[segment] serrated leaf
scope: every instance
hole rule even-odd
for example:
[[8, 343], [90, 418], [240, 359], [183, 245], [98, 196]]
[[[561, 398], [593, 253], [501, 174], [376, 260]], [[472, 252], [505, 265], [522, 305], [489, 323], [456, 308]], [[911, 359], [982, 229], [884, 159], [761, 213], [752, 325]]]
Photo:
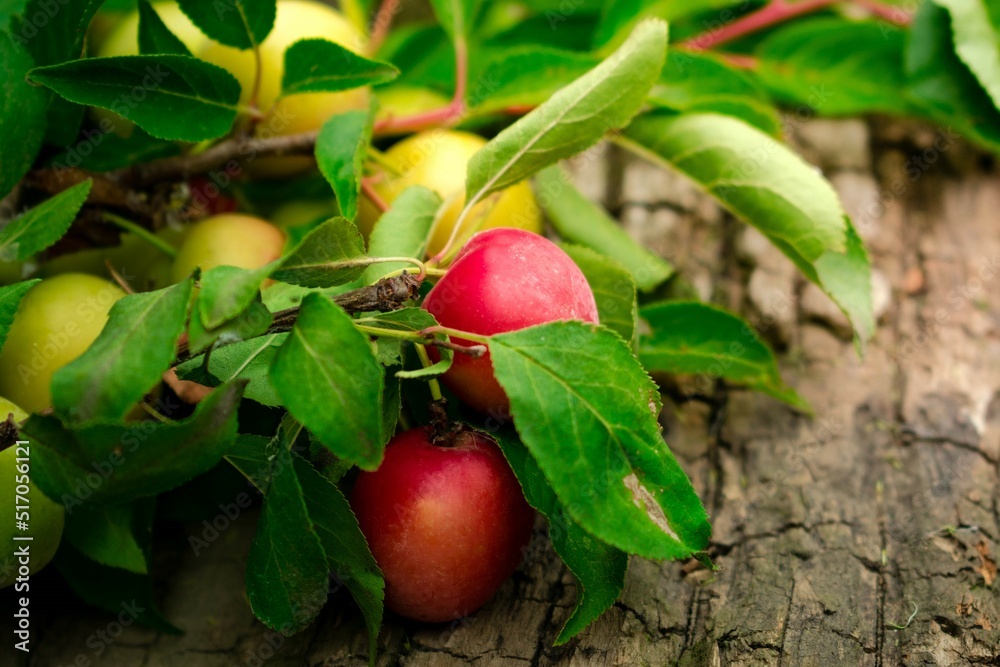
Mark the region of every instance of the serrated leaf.
[[77, 103], [108, 109], [134, 122], [151, 135], [164, 139], [187, 141], [201, 141], [222, 136], [229, 131], [236, 116], [240, 90], [238, 81], [224, 69], [188, 56], [162, 54], [83, 59], [46, 67], [37, 67], [29, 72], [29, 78], [50, 88], [64, 98]]
[[657, 419], [660, 408], [659, 392], [632, 354], [627, 344], [610, 330], [579, 322], [556, 322], [491, 337], [489, 347], [496, 378], [508, 396], [517, 431], [570, 515], [589, 533], [617, 548], [653, 559], [682, 559], [703, 551], [708, 545], [710, 526], [704, 509], [688, 478], [662, 439]]
[[626, 42], [605, 61], [555, 94], [551, 98], [504, 130], [473, 156], [468, 164], [466, 210], [486, 196], [516, 183], [558, 160], [581, 152], [601, 139], [606, 132], [624, 127], [637, 113], [664, 63], [667, 29], [663, 22], [652, 20], [640, 24]]
[[49, 247], [61, 238], [69, 228], [90, 192], [92, 180], [88, 179], [54, 196], [7, 223], [0, 231], [0, 261], [6, 262], [23, 260]]
[[148, 574], [148, 567], [145, 554], [133, 531], [133, 506], [129, 503], [110, 504], [84, 503], [67, 514], [64, 532], [64, 537], [83, 554], [95, 561], [107, 566], [120, 568], [137, 574]]
[[9, 331], [21, 300], [29, 289], [41, 281], [37, 279], [34, 279], [0, 287], [0, 351], [6, 341]]
[[774, 95], [786, 103], [807, 105], [824, 116], [853, 115], [877, 112], [907, 114], [912, 110], [904, 94], [906, 80], [903, 64], [904, 30], [884, 23], [850, 21], [838, 18], [818, 18], [788, 25], [763, 41], [755, 51], [758, 64], [755, 70]]
[[[401, 257], [422, 258], [426, 252], [427, 240], [437, 212], [441, 205], [441, 199], [437, 194], [422, 186], [411, 186], [405, 190], [395, 199], [391, 208], [380, 217], [369, 238], [369, 254], [373, 257]], [[387, 262], [370, 265], [364, 272], [361, 279], [364, 284], [372, 284], [393, 271], [414, 267], [402, 262]]]
[[284, 54], [285, 66], [282, 82], [282, 96], [316, 92], [336, 92], [371, 85], [386, 83], [396, 78], [400, 71], [392, 64], [367, 59], [336, 43], [325, 39], [302, 39], [291, 45]]
[[607, 214], [604, 209], [590, 201], [577, 190], [566, 173], [559, 167], [553, 166], [539, 172], [535, 177], [536, 189], [539, 203], [560, 236], [568, 242], [584, 246], [601, 253], [618, 262], [630, 272], [638, 287], [644, 291], [652, 290], [671, 276], [675, 270], [670, 264], [644, 247], [633, 239], [622, 229], [621, 225]]
[[328, 569], [325, 554], [314, 524], [310, 518], [300, 484], [288, 452], [284, 452], [275, 459], [274, 472], [266, 492], [256, 534], [247, 559], [246, 578], [247, 595], [254, 613], [265, 625], [286, 635], [291, 635], [303, 629], [318, 616], [328, 596]]
[[214, 329], [244, 312], [259, 295], [261, 285], [275, 267], [275, 262], [256, 269], [246, 269], [229, 266], [214, 267], [202, 273], [199, 280], [200, 288], [197, 301], [202, 323], [207, 329]]
[[300, 312], [291, 334], [279, 350], [271, 368], [271, 380], [288, 409], [322, 444], [339, 457], [352, 462], [367, 470], [375, 470], [381, 461], [385, 442], [381, 438], [383, 370], [374, 355], [367, 337], [356, 328], [352, 319], [328, 299], [311, 293], [303, 300]]
[[317, 138], [315, 149], [315, 156], [320, 170], [333, 189], [342, 215], [347, 219], [353, 221], [357, 214], [364, 160], [370, 144], [374, 117], [371, 110], [356, 110], [334, 115], [324, 123]]
[[138, 37], [139, 53], [143, 55], [163, 54], [192, 55], [186, 45], [177, 37], [173, 34], [153, 7], [147, 0], [139, 0], [138, 7], [139, 18], [138, 31]]
[[41, 147], [46, 128], [45, 113], [49, 97], [44, 90], [29, 84], [25, 78], [28, 71], [34, 67], [34, 62], [28, 52], [19, 44], [5, 34], [0, 33], [0, 199], [6, 196], [28, 171]]
[[270, 407], [281, 406], [281, 400], [271, 383], [268, 374], [269, 369], [277, 350], [287, 337], [288, 333], [277, 333], [251, 339], [218, 348], [212, 352], [209, 362], [208, 374], [203, 370], [204, 356], [196, 357], [177, 367], [178, 376], [182, 379], [198, 382], [210, 386], [215, 386], [236, 380], [244, 380], [248, 382], [244, 393], [244, 397]]
[[383, 614], [384, 578], [373, 557], [347, 500], [338, 488], [322, 476], [308, 461], [293, 453], [294, 466], [304, 493], [307, 509], [327, 558], [327, 566], [348, 589], [364, 616], [369, 636], [369, 654], [371, 663], [377, 654], [377, 639]]
[[231, 0], [206, 2], [205, 0], [178, 0], [181, 9], [202, 32], [220, 43], [240, 49], [248, 49], [260, 44], [267, 36], [273, 27], [276, 14], [276, 0]]
[[776, 111], [763, 87], [748, 73], [735, 69], [720, 58], [703, 53], [672, 51], [667, 54], [667, 59], [658, 81], [648, 96], [649, 102], [655, 106], [680, 112], [711, 111], [737, 117], [773, 136], [781, 135], [781, 125]]
[[774, 353], [756, 334], [748, 324], [737, 316], [710, 305], [696, 302], [671, 301], [645, 306], [638, 313], [649, 327], [639, 337], [638, 357], [648, 371], [700, 375], [712, 379], [721, 378], [750, 387], [784, 401], [801, 410], [810, 411], [809, 404], [782, 380]]
[[637, 303], [636, 285], [628, 271], [617, 262], [586, 247], [563, 244], [562, 248], [573, 260], [584, 275], [594, 295], [597, 306], [600, 323], [619, 334], [626, 341], [632, 341], [635, 334]]
[[[863, 260], [849, 263], [858, 273], [818, 271], [819, 259], [824, 258], [824, 264], [837, 263], [831, 257], [848, 255], [849, 223], [832, 186], [800, 157], [773, 139], [735, 118], [713, 114], [670, 116], [653, 113], [638, 118], [625, 132], [625, 140], [644, 154], [684, 173], [705, 189], [737, 217], [759, 229], [813, 281], [837, 301], [851, 321], [861, 341], [866, 341], [875, 330], [870, 305], [870, 269], [861, 249]], [[868, 287], [857, 289], [861, 281], [867, 281]], [[856, 248], [849, 253], [857, 256]]]
[[137, 574], [121, 569], [102, 565], [88, 558], [67, 543], [59, 548], [53, 563], [76, 594], [88, 604], [97, 607], [115, 615], [124, 613], [126, 618], [133, 618], [138, 622], [160, 632], [173, 635], [181, 635], [181, 631], [168, 622], [159, 611], [154, 599], [152, 579], [149, 575]]
[[[438, 324], [434, 317], [422, 308], [410, 307], [384, 313], [373, 313], [354, 321], [362, 330], [372, 335], [378, 336], [378, 330], [386, 330], [410, 333], [416, 333]], [[441, 347], [438, 351], [439, 360], [429, 366], [410, 370], [396, 370], [395, 377], [403, 379], [429, 379], [442, 375], [450, 368], [454, 358], [454, 351]], [[402, 341], [388, 337], [375, 340], [378, 346], [386, 345], [386, 349], [377, 348], [376, 353], [382, 365], [394, 365], [402, 363]]]
[[46, 495], [70, 507], [88, 499], [111, 503], [162, 493], [208, 470], [218, 462], [236, 439], [237, 408], [242, 395], [242, 383], [238, 382], [218, 388], [200, 403], [191, 417], [180, 422], [160, 423], [147, 421], [124, 424], [95, 424], [71, 430], [53, 416], [32, 416], [21, 430], [32, 440], [32, 477]]
[[[950, 16], [946, 10], [931, 2], [924, 2], [919, 6], [908, 31], [905, 63], [908, 83], [907, 93], [910, 100], [919, 110], [949, 130], [953, 128], [973, 141], [995, 152], [1000, 152], [1000, 113], [987, 93], [954, 51], [953, 47]], [[950, 142], [952, 137], [945, 135], [944, 140]]]
[[186, 280], [177, 285], [153, 292], [126, 295], [112, 306], [106, 325], [97, 339], [83, 355], [56, 371], [52, 379], [53, 404], [58, 415], [79, 423], [119, 419], [156, 384], [175, 358], [178, 341], [183, 330], [193, 282]]
[[330, 287], [345, 284], [359, 277], [372, 262], [366, 255], [363, 238], [353, 223], [343, 217], [336, 217], [324, 223], [309, 233], [291, 253], [282, 260], [280, 266], [272, 274], [272, 279], [306, 287]]
[[993, 0], [936, 0], [937, 4], [946, 8], [951, 15], [951, 23], [956, 53], [976, 77], [981, 85], [991, 97], [995, 106], [1000, 107], [1000, 5]]
[[531, 506], [546, 516], [549, 522], [549, 535], [554, 548], [577, 580], [577, 599], [573, 610], [556, 640], [555, 645], [561, 645], [582, 631], [617, 600], [623, 590], [628, 561], [627, 554], [596, 539], [587, 533], [568, 515], [532, 456], [520, 441], [512, 434], [502, 431], [490, 435], [496, 439], [523, 489], [526, 499]]

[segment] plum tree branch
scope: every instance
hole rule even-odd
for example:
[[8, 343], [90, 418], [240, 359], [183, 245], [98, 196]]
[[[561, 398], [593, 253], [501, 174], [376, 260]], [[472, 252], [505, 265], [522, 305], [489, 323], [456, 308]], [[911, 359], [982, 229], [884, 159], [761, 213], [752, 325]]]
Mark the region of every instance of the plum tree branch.
[[[407, 302], [417, 297], [422, 280], [416, 275], [404, 273], [398, 276], [384, 278], [372, 284], [333, 296], [332, 301], [351, 314], [371, 311], [386, 312], [399, 309]], [[299, 312], [298, 306], [274, 313], [273, 322], [264, 335], [289, 331], [293, 327]], [[173, 366], [179, 365], [196, 355], [191, 355], [186, 341], [178, 345], [178, 353]]]
[[163, 158], [125, 168], [109, 173], [110, 177], [137, 187], [147, 187], [164, 181], [185, 179], [231, 165], [235, 169], [242, 169], [241, 165], [260, 158], [293, 155], [312, 155], [319, 131], [311, 131], [297, 134], [264, 138], [248, 137], [227, 139], [200, 153]]
[[[844, 0], [773, 0], [762, 8], [739, 18], [721, 27], [713, 28], [681, 42], [678, 46], [692, 50], [703, 50], [712, 48], [803, 15], [810, 14]], [[887, 5], [875, 0], [846, 0], [848, 4], [853, 4], [884, 20], [903, 25], [909, 23], [911, 17], [905, 10]]]

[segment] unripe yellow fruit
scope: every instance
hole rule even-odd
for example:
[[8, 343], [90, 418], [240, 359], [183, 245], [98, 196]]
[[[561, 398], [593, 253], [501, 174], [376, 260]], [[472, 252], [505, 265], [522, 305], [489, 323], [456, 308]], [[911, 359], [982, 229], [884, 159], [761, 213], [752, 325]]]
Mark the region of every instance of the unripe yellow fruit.
[[192, 275], [195, 268], [200, 267], [203, 272], [215, 267], [224, 265], [248, 269], [258, 268], [280, 257], [285, 243], [285, 234], [276, 227], [261, 219], [241, 214], [221, 214], [200, 221], [192, 226], [180, 248], [173, 264], [172, 277], [176, 283]]
[[[273, 29], [260, 45], [261, 73], [256, 106], [267, 115], [254, 129], [258, 137], [283, 136], [319, 129], [332, 115], [348, 110], [368, 108], [370, 94], [367, 87], [333, 93], [307, 93], [280, 98], [284, 68], [284, 53], [292, 44], [303, 39], [320, 38], [335, 42], [356, 53], [363, 54], [367, 41], [342, 14], [326, 5], [309, 0], [279, 0]], [[253, 90], [256, 70], [256, 60], [252, 50], [241, 50], [212, 41], [207, 43], [196, 56], [229, 70], [238, 80], [242, 88], [240, 104], [248, 104]], [[254, 175], [270, 177], [284, 176], [307, 169], [312, 161], [306, 157], [260, 158], [248, 163], [248, 170]]]
[[[31, 455], [30, 444], [27, 456], [14, 445], [0, 452], [0, 506], [3, 510], [0, 514], [0, 589], [13, 584], [18, 576], [25, 573], [20, 571], [21, 566], [27, 568], [27, 574], [34, 574], [47, 565], [58, 549], [64, 525], [65, 511], [63, 505], [48, 498], [34, 484], [18, 478], [26, 474], [22, 470], [27, 469], [30, 478]], [[12, 414], [15, 421], [22, 421], [28, 417], [23, 410], [6, 399], [0, 397], [0, 421], [4, 421]], [[15, 516], [15, 506], [24, 504], [17, 496], [27, 501], [26, 518]], [[21, 562], [17, 549], [28, 544], [29, 553], [27, 565]], [[16, 523], [19, 519], [28, 523], [28, 530], [19, 529]], [[31, 537], [31, 541], [14, 540], [14, 536]], [[17, 462], [16, 458], [29, 459]]]
[[[427, 253], [432, 256], [443, 248], [454, 228], [465, 201], [465, 180], [467, 163], [476, 152], [486, 144], [486, 140], [474, 134], [458, 131], [432, 130], [420, 133], [399, 142], [386, 151], [385, 158], [396, 166], [399, 176], [383, 172], [374, 186], [375, 191], [389, 204], [405, 189], [413, 185], [422, 185], [436, 192], [447, 202], [447, 206], [432, 228]], [[477, 229], [482, 230], [497, 227], [514, 227], [540, 234], [542, 227], [541, 213], [528, 182], [524, 181], [505, 189], [498, 197], [477, 204], [466, 218], [457, 239], [459, 245], [469, 238], [485, 213], [485, 218]], [[358, 225], [363, 234], [369, 235], [381, 212], [364, 198], [359, 207]]]
[[[171, 32], [195, 55], [209, 40], [183, 12], [175, 1], [153, 2], [153, 8]], [[139, 15], [137, 10], [127, 14], [104, 39], [97, 50], [97, 57], [107, 57], [139, 54], [138, 43]]]
[[30, 289], [22, 299], [0, 356], [0, 395], [8, 397], [27, 411], [38, 412], [51, 405], [50, 383], [54, 373], [81, 355], [97, 338], [106, 323], [110, 308], [126, 294], [113, 283], [85, 274], [69, 273], [44, 280]]

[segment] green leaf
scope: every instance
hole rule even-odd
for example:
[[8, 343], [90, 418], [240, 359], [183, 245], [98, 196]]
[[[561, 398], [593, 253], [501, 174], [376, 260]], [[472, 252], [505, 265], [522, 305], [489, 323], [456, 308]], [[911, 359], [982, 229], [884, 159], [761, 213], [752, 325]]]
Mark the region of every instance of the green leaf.
[[371, 110], [356, 110], [335, 115], [325, 122], [317, 138], [315, 149], [315, 156], [320, 170], [333, 189], [342, 215], [347, 219], [353, 221], [357, 214], [364, 160], [371, 141], [373, 118]]
[[877, 112], [908, 114], [911, 110], [904, 93], [906, 82], [903, 64], [904, 30], [884, 23], [850, 21], [838, 18], [818, 18], [789, 25], [765, 39], [756, 49], [757, 73], [773, 94], [786, 103], [805, 104], [825, 116], [853, 115]]
[[367, 59], [334, 42], [323, 39], [302, 39], [291, 45], [285, 53], [285, 66], [282, 82], [282, 96], [316, 92], [335, 92], [388, 82], [399, 76], [399, 70], [391, 64]]
[[[861, 341], [866, 341], [874, 331], [874, 319], [870, 305], [870, 268], [862, 251], [848, 248], [849, 222], [831, 185], [800, 157], [772, 138], [734, 118], [713, 114], [670, 116], [653, 113], [638, 118], [625, 132], [625, 141], [644, 155], [681, 171], [703, 187], [737, 217], [759, 229], [811, 279], [836, 301], [850, 319]], [[849, 254], [857, 260], [849, 263], [856, 273], [818, 271], [820, 260], [829, 265], [835, 255], [845, 257]], [[869, 281], [868, 288], [857, 289], [861, 281]]]
[[347, 500], [338, 488], [327, 480], [307, 461], [293, 453], [294, 466], [304, 493], [307, 508], [327, 558], [327, 566], [346, 586], [361, 610], [366, 622], [369, 636], [369, 654], [371, 663], [377, 654], [377, 640], [383, 613], [384, 579], [373, 557]]
[[178, 636], [182, 632], [169, 623], [160, 613], [154, 599], [152, 579], [149, 575], [138, 574], [121, 569], [102, 565], [86, 557], [69, 544], [62, 544], [53, 562], [76, 594], [88, 604], [106, 611], [116, 616], [121, 614], [155, 630]]
[[202, 274], [199, 280], [200, 288], [197, 301], [202, 323], [207, 329], [213, 329], [234, 318], [247, 309], [259, 295], [261, 285], [275, 267], [273, 263], [256, 269], [246, 269], [229, 266], [220, 266], [212, 268]]
[[233, 318], [214, 328], [209, 328], [204, 325], [201, 314], [201, 308], [197, 306], [192, 309], [188, 326], [188, 351], [193, 355], [212, 347], [217, 349], [263, 335], [273, 322], [274, 316], [263, 303], [261, 297], [257, 293], [246, 309]]
[[637, 301], [636, 286], [629, 272], [617, 262], [595, 251], [585, 247], [563, 244], [562, 248], [573, 260], [583, 273], [595, 297], [600, 323], [619, 334], [625, 341], [632, 341], [634, 336], [637, 311]]
[[0, 33], [0, 198], [5, 197], [27, 172], [33, 163], [41, 147], [46, 128], [45, 115], [49, 97], [44, 90], [29, 84], [25, 79], [27, 72], [34, 67], [31, 56], [21, 45], [5, 34]]
[[[407, 188], [394, 201], [390, 209], [380, 217], [370, 236], [369, 243], [369, 254], [373, 257], [401, 257], [422, 258], [425, 254], [428, 236], [437, 212], [441, 205], [441, 199], [437, 194], [422, 186], [417, 185]], [[363, 272], [361, 280], [366, 284], [373, 284], [386, 275], [399, 269], [416, 268], [403, 262], [386, 262], [371, 265]]]
[[269, 453], [271, 439], [265, 436], [248, 434], [243, 433], [238, 436], [236, 443], [224, 457], [232, 465], [256, 488], [262, 493], [265, 493], [270, 484], [272, 476], [272, 464], [273, 458]]
[[145, 553], [137, 541], [133, 529], [133, 505], [128, 503], [112, 504], [85, 503], [67, 514], [64, 535], [74, 547], [91, 559], [103, 565], [120, 568], [138, 574], [148, 574], [148, 569]]
[[382, 459], [384, 442], [381, 438], [383, 371], [375, 357], [367, 337], [356, 329], [353, 321], [344, 311], [323, 296], [310, 294], [303, 300], [300, 312], [290, 336], [279, 350], [271, 369], [271, 380], [289, 411], [326, 447], [336, 455], [370, 471], [377, 468]]
[[22, 14], [11, 22], [9, 37], [5, 35], [3, 41], [16, 42], [24, 46], [31, 54], [36, 65], [43, 66], [78, 58], [82, 55], [83, 45], [89, 23], [101, 4], [101, 0], [85, 0], [59, 1], [58, 6], [53, 6], [50, 0], [29, 0]]
[[670, 51], [658, 82], [653, 88], [648, 98], [649, 102], [655, 106], [680, 112], [711, 111], [737, 117], [769, 134], [777, 136], [781, 134], [781, 124], [776, 111], [766, 92], [752, 76], [729, 65], [720, 58], [703, 53]]
[[267, 36], [273, 27], [276, 14], [276, 0], [230, 0], [206, 2], [205, 0], [178, 0], [181, 9], [201, 31], [216, 41], [243, 50], [258, 46]]
[[871, 286], [871, 268], [870, 261], [862, 240], [850, 220], [845, 218], [847, 226], [847, 253], [828, 251], [815, 262], [816, 277], [814, 281], [821, 285], [854, 324], [859, 348], [874, 334], [876, 324], [873, 311], [873, 300]]
[[536, 45], [506, 49], [486, 66], [481, 78], [491, 83], [481, 97], [475, 100], [475, 112], [482, 114], [500, 111], [508, 107], [521, 105], [536, 106], [541, 104], [561, 88], [581, 76], [600, 63], [600, 59], [594, 55]]
[[357, 279], [372, 262], [366, 255], [363, 238], [353, 223], [343, 217], [336, 217], [324, 223], [312, 231], [282, 262], [272, 274], [272, 279], [307, 287], [330, 287], [344, 284]]
[[931, 2], [923, 2], [918, 9], [907, 34], [906, 65], [909, 98], [920, 111], [947, 128], [952, 128], [977, 143], [995, 152], [1000, 152], [1000, 113], [987, 93], [953, 50], [950, 16], [947, 11]]
[[6, 341], [9, 331], [21, 300], [28, 290], [41, 280], [35, 279], [0, 287], [0, 351]]
[[33, 440], [32, 471], [35, 481], [47, 496], [60, 500], [69, 509], [88, 499], [111, 503], [162, 493], [208, 470], [217, 464], [235, 440], [237, 423], [236, 412], [242, 393], [242, 383], [237, 382], [217, 389], [200, 403], [191, 417], [180, 422], [160, 423], [147, 421], [122, 424], [97, 424], [70, 430], [54, 416], [32, 416], [21, 430]]
[[627, 554], [596, 539], [584, 531], [568, 514], [542, 473], [537, 463], [521, 442], [512, 434], [503, 431], [490, 435], [497, 440], [520, 483], [529, 504], [547, 517], [549, 524], [549, 535], [554, 548], [577, 580], [577, 602], [554, 644], [561, 645], [582, 631], [617, 600], [623, 590], [628, 561]]
[[264, 498], [263, 508], [247, 560], [246, 575], [247, 595], [253, 612], [265, 625], [286, 635], [291, 635], [303, 629], [318, 616], [328, 596], [328, 575], [327, 558], [308, 511], [301, 486], [287, 450], [275, 458], [273, 476]]
[[236, 116], [240, 90], [238, 81], [223, 68], [187, 56], [162, 54], [83, 59], [46, 67], [37, 67], [29, 72], [29, 78], [50, 88], [65, 99], [81, 104], [100, 107], [114, 112], [134, 122], [150, 134], [158, 138], [193, 142], [216, 138], [228, 133]]
[[988, 92], [995, 106], [1000, 107], [1000, 5], [994, 0], [936, 0], [937, 4], [946, 8], [950, 14], [956, 53], [976, 77], [983, 88]]
[[810, 411], [808, 403], [783, 382], [773, 351], [762, 341], [747, 323], [735, 315], [704, 303], [673, 301], [643, 307], [639, 312], [647, 327], [640, 336], [638, 352], [640, 360], [648, 371], [682, 374], [702, 375], [712, 380], [721, 378], [744, 385], [784, 401], [801, 410]]
[[652, 290], [670, 277], [675, 271], [670, 264], [644, 247], [629, 236], [616, 220], [612, 218], [600, 207], [583, 196], [572, 183], [568, 175], [560, 167], [554, 166], [543, 170], [535, 176], [536, 192], [539, 204], [561, 237], [571, 243], [587, 247], [603, 254], [619, 263], [630, 272], [638, 287], [644, 291]]
[[473, 156], [468, 165], [466, 210], [488, 195], [514, 184], [562, 158], [581, 152], [601, 139], [606, 132], [624, 127], [640, 109], [664, 62], [667, 31], [666, 24], [652, 20], [640, 24], [622, 47], [594, 69], [562, 89], [534, 110], [504, 130]]
[[198, 356], [177, 367], [178, 376], [182, 379], [194, 381], [210, 386], [215, 386], [236, 380], [244, 380], [248, 382], [244, 393], [244, 397], [268, 406], [275, 407], [281, 405], [281, 400], [271, 383], [268, 372], [277, 350], [287, 337], [288, 333], [278, 333], [246, 340], [216, 349], [211, 353], [207, 375], [203, 368], [204, 356]]
[[680, 559], [699, 553], [706, 549], [711, 529], [704, 509], [688, 478], [662, 439], [657, 421], [660, 405], [657, 389], [621, 338], [607, 329], [578, 322], [556, 322], [491, 337], [490, 350], [496, 378], [506, 392], [518, 433], [573, 519], [594, 536], [619, 549], [653, 559]]
[[430, 3], [441, 26], [449, 36], [453, 42], [465, 40], [471, 32], [473, 27], [473, 21], [482, 0], [430, 0]]
[[66, 233], [86, 199], [91, 188], [92, 180], [88, 179], [54, 196], [6, 224], [0, 231], [0, 261], [6, 262], [23, 260], [47, 248], [57, 241]]
[[140, 0], [138, 4], [139, 19], [138, 32], [139, 53], [143, 55], [164, 54], [174, 54], [186, 56], [192, 55], [186, 45], [177, 37], [173, 34], [153, 7], [147, 0]]
[[79, 357], [55, 373], [52, 380], [53, 404], [57, 413], [79, 423], [121, 419], [136, 402], [158, 382], [163, 372], [171, 366], [176, 354], [177, 344], [184, 327], [192, 286], [192, 280], [185, 280], [177, 285], [153, 292], [126, 295], [112, 306], [106, 326], [91, 347]]

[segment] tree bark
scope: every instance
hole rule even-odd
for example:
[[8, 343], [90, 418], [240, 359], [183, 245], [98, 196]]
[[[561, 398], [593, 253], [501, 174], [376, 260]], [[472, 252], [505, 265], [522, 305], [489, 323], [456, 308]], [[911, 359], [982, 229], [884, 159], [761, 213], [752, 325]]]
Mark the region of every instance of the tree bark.
[[[582, 636], [562, 647], [551, 646], [575, 599], [574, 582], [538, 532], [527, 562], [484, 609], [449, 626], [422, 626], [390, 617], [379, 639], [379, 666], [668, 665], [692, 666], [1000, 665], [1000, 613], [996, 563], [1000, 549], [1000, 226], [1000, 181], [992, 162], [945, 132], [891, 122], [825, 121], [793, 122], [790, 135], [803, 154], [832, 179], [868, 246], [878, 273], [880, 327], [860, 360], [838, 314], [759, 235], [733, 220], [683, 179], [604, 146], [576, 160], [574, 171], [586, 194], [607, 204], [632, 234], [672, 261], [700, 295], [744, 313], [782, 352], [785, 376], [815, 407], [812, 419], [756, 393], [679, 383], [670, 387], [662, 419], [666, 439], [693, 480], [714, 520], [713, 555], [721, 570], [713, 574], [683, 563], [653, 563], [633, 557], [623, 598]], [[46, 625], [30, 666], [68, 665], [81, 653], [98, 665], [182, 665], [362, 666], [367, 663], [367, 641], [357, 611], [343, 592], [334, 595], [318, 622], [298, 636], [280, 640], [254, 621], [243, 591], [244, 562], [257, 517], [247, 513], [198, 556], [186, 547], [187, 537], [203, 530], [197, 524], [178, 529], [159, 564], [163, 612], [187, 633], [177, 638], [131, 626], [97, 657], [85, 640], [110, 619], [85, 608], [65, 611]]]

